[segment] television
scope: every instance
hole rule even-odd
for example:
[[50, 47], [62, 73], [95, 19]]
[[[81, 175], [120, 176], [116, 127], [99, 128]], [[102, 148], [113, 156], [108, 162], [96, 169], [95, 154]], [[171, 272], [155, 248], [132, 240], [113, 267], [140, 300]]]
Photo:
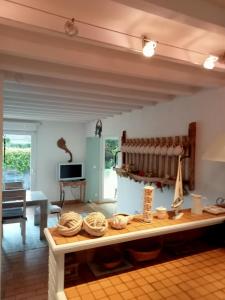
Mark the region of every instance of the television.
[[81, 161], [80, 163], [59, 163], [58, 168], [58, 180], [63, 181], [79, 180], [84, 179], [84, 165]]

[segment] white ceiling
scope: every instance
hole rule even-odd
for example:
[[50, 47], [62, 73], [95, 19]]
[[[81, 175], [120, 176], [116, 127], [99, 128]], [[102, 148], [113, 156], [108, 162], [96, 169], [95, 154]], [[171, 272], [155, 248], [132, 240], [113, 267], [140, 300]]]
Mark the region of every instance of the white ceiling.
[[[221, 56], [225, 50], [225, 0], [196, 0], [188, 1], [172, 0], [168, 1], [162, 0], [69, 0], [65, 1], [57, 0], [18, 0], [12, 1], [0, 0], [0, 68], [4, 77], [4, 117], [16, 119], [86, 122], [107, 117], [141, 108], [147, 105], [153, 105], [173, 100], [177, 97], [189, 96], [204, 89], [225, 87], [225, 66], [224, 62], [218, 62], [215, 69], [211, 71], [202, 69], [202, 63], [208, 54]], [[143, 35], [158, 41], [157, 54], [151, 59], [144, 58], [141, 53], [142, 43], [141, 39]], [[78, 36], [68, 37], [64, 32], [65, 19], [59, 16], [76, 19], [79, 31]], [[83, 23], [94, 24], [92, 26]]]

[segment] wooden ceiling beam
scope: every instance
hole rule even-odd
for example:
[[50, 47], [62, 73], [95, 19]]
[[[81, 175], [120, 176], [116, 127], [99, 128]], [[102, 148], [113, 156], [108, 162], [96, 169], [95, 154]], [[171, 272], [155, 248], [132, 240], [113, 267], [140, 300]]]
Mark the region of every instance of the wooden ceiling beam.
[[[131, 107], [125, 106], [127, 107], [123, 106], [122, 107], [118, 105], [116, 106], [108, 106], [100, 105], [102, 106], [96, 105], [98, 106], [92, 105], [72, 104], [66, 104], [63, 102], [60, 104], [56, 104], [50, 103], [52, 104], [40, 102], [29, 102], [29, 108], [34, 109], [39, 109], [53, 110], [55, 109], [61, 111], [62, 113], [65, 111], [74, 111], [81, 110], [88, 111], [92, 110], [93, 112], [97, 111], [101, 112], [129, 112], [133, 109], [138, 109], [142, 108], [141, 106]], [[4, 101], [4, 107], [10, 107], [8, 106], [15, 107], [21, 107], [21, 110], [23, 107], [27, 107], [28, 104], [27, 101], [19, 101], [16, 99], [12, 99], [8, 98], [7, 101]]]
[[[56, 108], [46, 107], [34, 106], [28, 107], [22, 106], [18, 104], [7, 104], [9, 103], [5, 104], [4, 105], [3, 109], [17, 109], [21, 111], [34, 112], [47, 112], [51, 114], [57, 113], [65, 115], [70, 115], [75, 113], [84, 114], [84, 115], [89, 114], [95, 114], [112, 116], [115, 114], [121, 114], [122, 112], [121, 110], [117, 109], [113, 110], [101, 109], [93, 109], [81, 108], [67, 109], [66, 107], [64, 108]], [[131, 110], [126, 110], [129, 111]]]
[[[144, 86], [145, 80], [142, 83], [142, 85], [138, 86], [133, 85], [133, 87], [117, 87], [118, 81], [121, 85], [121, 80], [126, 83], [128, 78], [119, 76], [119, 78], [114, 78], [113, 83], [109, 85], [103, 84], [96, 84], [89, 82], [76, 81], [72, 81], [54, 78], [50, 78], [32, 75], [5, 72], [5, 81], [4, 88], [10, 90], [16, 89], [16, 90], [24, 88], [28, 90], [48, 89], [49, 91], [53, 90], [58, 92], [62, 90], [63, 91], [83, 91], [100, 94], [107, 95], [117, 95], [130, 97], [138, 95], [138, 97], [148, 97], [148, 92], [158, 92], [162, 94], [179, 95], [190, 95], [199, 91], [200, 89], [193, 86], [189, 86], [185, 84], [176, 84], [168, 82], [159, 81], [155, 80], [148, 80]], [[133, 84], [133, 78], [132, 81]]]
[[209, 31], [225, 35], [225, 6], [219, 5], [218, 2], [201, 0], [189, 1], [172, 0], [168, 1], [158, 0], [114, 0], [114, 1], [130, 7], [163, 17], [169, 19], [173, 16], [175, 21], [186, 24]]
[[137, 105], [149, 105], [154, 104], [158, 101], [159, 102], [170, 101], [174, 99], [172, 97], [168, 97], [164, 99], [150, 98], [147, 100], [142, 100], [137, 98], [135, 99], [129, 99], [120, 97], [104, 96], [100, 95], [94, 96], [92, 94], [82, 93], [77, 93], [73, 96], [53, 96], [42, 94], [37, 95], [29, 93], [23, 92], [24, 93], [12, 92], [5, 92], [4, 91], [3, 96], [7, 98], [7, 97], [14, 98], [32, 100], [30, 99], [40, 100], [45, 99], [47, 103], [49, 101], [53, 101], [61, 103], [63, 101], [73, 102], [80, 101], [78, 102], [83, 102], [87, 101], [88, 103], [91, 102], [96, 103], [94, 102], [105, 104], [103, 103], [114, 104], [127, 104], [132, 106], [132, 105], [136, 106]]
[[[118, 87], [144, 87], [149, 80], [161, 80], [164, 82], [168, 81], [174, 83], [186, 84], [198, 87], [217, 87], [224, 84], [225, 74], [214, 70], [210, 72], [206, 72], [201, 66], [185, 65], [163, 60], [156, 56], [152, 61], [147, 61], [142, 57], [137, 57], [128, 53], [117, 53], [114, 57], [101, 55], [98, 53], [91, 54], [96, 56], [95, 58], [91, 57], [90, 60], [84, 55], [83, 59], [79, 58], [74, 48], [70, 61], [63, 61], [63, 58], [68, 56], [62, 52], [58, 58], [49, 57], [44, 55], [37, 60], [22, 58], [21, 57], [30, 57], [33, 49], [29, 49], [29, 42], [26, 46], [30, 53], [24, 50], [21, 54], [18, 48], [18, 56], [21, 58], [5, 55], [0, 55], [0, 69], [9, 71], [33, 74], [67, 80], [79, 80], [83, 82], [107, 85], [113, 84], [116, 79]], [[0, 44], [0, 51], [4, 52], [11, 51], [8, 49], [1, 49], [1, 45], [4, 45], [4, 38]], [[47, 52], [54, 55], [55, 49], [50, 47]], [[10, 40], [10, 46], [16, 41]], [[75, 58], [79, 61], [75, 65]], [[108, 64], [113, 60], [115, 64]], [[94, 66], [93, 61], [97, 62]], [[38, 44], [37, 48], [41, 47]], [[34, 51], [37, 52], [36, 47]], [[39, 51], [43, 52], [43, 49]], [[21, 45], [21, 40], [19, 44]]]

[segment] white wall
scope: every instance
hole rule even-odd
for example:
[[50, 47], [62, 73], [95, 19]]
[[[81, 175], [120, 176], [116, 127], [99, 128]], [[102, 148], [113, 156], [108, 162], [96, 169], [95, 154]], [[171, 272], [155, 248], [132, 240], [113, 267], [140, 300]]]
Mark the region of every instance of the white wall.
[[[59, 200], [59, 185], [57, 179], [56, 172], [57, 164], [60, 162], [67, 162], [69, 159], [69, 154], [64, 151], [57, 146], [57, 140], [62, 137], [65, 139], [67, 147], [73, 153], [73, 162], [80, 162], [85, 160], [85, 128], [83, 124], [72, 123], [54, 122], [44, 122], [38, 127], [37, 136], [37, 182], [36, 189], [41, 190], [44, 192], [50, 201], [54, 201]], [[72, 199], [76, 198], [78, 191], [74, 191], [72, 194], [69, 188], [66, 192], [66, 199]]]
[[[208, 202], [214, 202], [216, 197], [221, 196], [225, 197], [225, 163], [204, 161], [200, 158], [207, 147], [215, 138], [219, 134], [225, 132], [225, 89], [219, 89], [217, 90], [210, 90], [199, 93], [191, 97], [180, 98], [170, 102], [160, 104], [140, 110], [103, 120], [103, 136], [121, 136], [122, 130], [126, 130], [129, 137], [146, 137], [180, 135], [187, 134], [188, 124], [193, 121], [197, 122], [196, 171], [196, 192], [204, 195], [208, 198]], [[130, 204], [133, 203], [133, 211], [142, 209], [142, 202], [143, 184], [135, 183], [126, 179], [120, 179], [118, 186], [118, 202], [124, 204], [119, 207], [124, 210], [129, 210]], [[173, 197], [173, 191], [171, 187], [170, 190], [164, 190], [164, 192], [156, 191], [154, 199], [154, 206], [165, 205], [169, 208]], [[86, 131], [89, 136], [93, 135], [95, 123], [92, 123], [87, 126]], [[190, 197], [186, 197], [184, 207], [190, 207]]]

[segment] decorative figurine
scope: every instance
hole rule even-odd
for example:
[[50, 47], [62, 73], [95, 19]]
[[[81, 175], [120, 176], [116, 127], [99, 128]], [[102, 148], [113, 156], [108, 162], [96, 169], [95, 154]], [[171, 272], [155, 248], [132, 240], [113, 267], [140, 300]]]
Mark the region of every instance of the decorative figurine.
[[95, 131], [95, 136], [99, 136], [99, 138], [101, 138], [102, 128], [102, 121], [100, 120], [98, 120], [96, 124]]
[[175, 188], [175, 192], [173, 202], [171, 206], [174, 210], [175, 214], [176, 215], [172, 218], [176, 219], [180, 219], [183, 215], [184, 214], [178, 211], [181, 210], [183, 201], [184, 201], [183, 196], [183, 192], [182, 175], [181, 157], [182, 156], [179, 156], [178, 161], [178, 168], [176, 181]]
[[70, 159], [68, 161], [69, 163], [72, 162], [72, 155], [71, 151], [67, 148], [66, 143], [66, 141], [62, 138], [60, 138], [57, 142], [57, 146], [62, 149], [67, 153], [69, 153], [70, 157]]

